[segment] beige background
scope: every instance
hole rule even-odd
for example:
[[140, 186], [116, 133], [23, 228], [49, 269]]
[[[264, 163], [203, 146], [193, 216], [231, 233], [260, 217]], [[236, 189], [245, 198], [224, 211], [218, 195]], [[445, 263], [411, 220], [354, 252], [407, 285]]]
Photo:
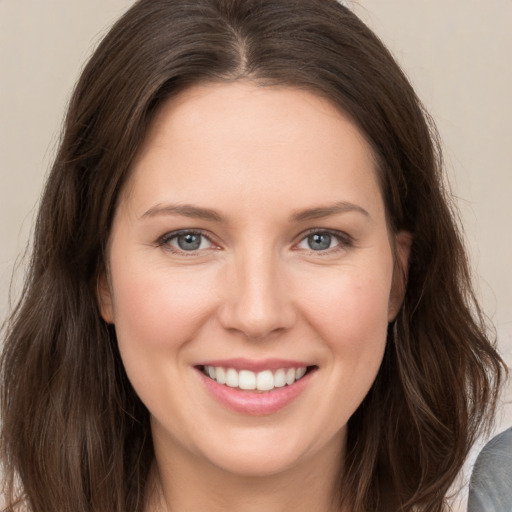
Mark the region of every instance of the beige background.
[[[496, 325], [501, 349], [508, 361], [512, 362], [512, 203], [510, 196], [512, 187], [512, 0], [362, 0], [357, 2], [346, 1], [381, 37], [393, 52], [414, 84], [421, 98], [436, 120], [444, 141], [448, 175], [459, 202], [479, 292], [485, 309]], [[133, 2], [127, 0], [0, 0], [0, 320], [7, 316], [9, 284], [15, 260], [26, 246], [43, 180], [56, 149], [61, 122], [72, 87], [84, 62], [114, 19]], [[512, 425], [512, 414], [509, 405], [504, 407], [505, 415], [497, 429]], [[21, 266], [14, 283], [22, 281]]]

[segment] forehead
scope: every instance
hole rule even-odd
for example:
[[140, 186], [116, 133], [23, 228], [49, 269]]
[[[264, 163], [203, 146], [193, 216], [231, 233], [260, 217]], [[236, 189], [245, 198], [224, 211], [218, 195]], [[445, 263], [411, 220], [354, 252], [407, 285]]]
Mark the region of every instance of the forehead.
[[363, 195], [380, 195], [373, 154], [369, 145], [360, 131], [350, 119], [328, 101], [310, 92], [288, 87], [259, 86], [248, 82], [197, 85], [166, 101], [157, 112], [133, 164], [127, 192], [137, 192], [137, 203], [152, 200], [187, 201], [198, 200], [217, 208], [221, 197], [248, 201], [258, 197], [262, 200], [283, 200], [292, 194], [297, 201], [318, 202], [320, 194], [325, 196], [325, 201], [337, 202], [343, 194], [346, 200], [354, 200]]
[[162, 104], [153, 119], [144, 141], [139, 151], [139, 157], [151, 146], [171, 134], [175, 137], [180, 135], [187, 136], [194, 132], [199, 136], [207, 135], [209, 140], [216, 135], [221, 141], [258, 143], [293, 142], [305, 137], [313, 144], [334, 129], [349, 128], [371, 158], [372, 153], [362, 133], [344, 112], [330, 101], [308, 90], [285, 86], [259, 85], [250, 81], [238, 81], [229, 83], [215, 82], [195, 85], [182, 91]]

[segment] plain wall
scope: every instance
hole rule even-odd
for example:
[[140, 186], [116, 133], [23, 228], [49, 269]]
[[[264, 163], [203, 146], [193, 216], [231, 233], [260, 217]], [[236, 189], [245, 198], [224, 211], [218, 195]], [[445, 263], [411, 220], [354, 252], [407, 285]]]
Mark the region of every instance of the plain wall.
[[[362, 0], [358, 3], [346, 1], [381, 37], [402, 65], [424, 103], [435, 119], [443, 139], [448, 175], [459, 204], [479, 293], [484, 308], [496, 325], [500, 347], [508, 362], [512, 363], [512, 203], [510, 196], [512, 189], [512, 64], [512, 2], [508, 0]], [[0, 319], [5, 318], [8, 310], [8, 291], [14, 264], [25, 247], [35, 214], [35, 209], [46, 174], [56, 150], [61, 122], [72, 87], [87, 57], [110, 25], [132, 2], [126, 0], [0, 0]], [[499, 429], [512, 424], [512, 414], [508, 404]], [[14, 283], [21, 283], [23, 271], [21, 266]]]

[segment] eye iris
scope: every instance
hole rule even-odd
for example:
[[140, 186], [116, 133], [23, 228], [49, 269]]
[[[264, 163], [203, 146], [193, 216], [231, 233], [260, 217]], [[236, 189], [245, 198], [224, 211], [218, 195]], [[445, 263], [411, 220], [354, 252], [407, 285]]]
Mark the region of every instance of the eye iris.
[[308, 244], [311, 250], [324, 250], [329, 248], [331, 244], [332, 236], [327, 233], [316, 233], [308, 236]]
[[199, 248], [201, 244], [201, 235], [196, 234], [192, 233], [186, 233], [188, 234], [179, 235], [177, 238], [177, 242], [180, 249], [187, 251], [195, 250]]

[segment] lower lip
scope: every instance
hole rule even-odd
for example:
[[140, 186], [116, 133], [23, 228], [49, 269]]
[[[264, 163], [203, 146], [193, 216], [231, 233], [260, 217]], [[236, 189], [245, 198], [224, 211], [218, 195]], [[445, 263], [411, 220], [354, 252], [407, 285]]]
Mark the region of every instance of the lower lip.
[[197, 370], [199, 375], [207, 389], [214, 397], [221, 404], [234, 411], [242, 414], [259, 416], [272, 414], [284, 408], [297, 398], [304, 390], [309, 382], [313, 372], [309, 372], [302, 378], [290, 385], [287, 385], [281, 388], [275, 388], [271, 391], [263, 392], [244, 391], [237, 388], [233, 388], [219, 383], [205, 375], [201, 370]]

